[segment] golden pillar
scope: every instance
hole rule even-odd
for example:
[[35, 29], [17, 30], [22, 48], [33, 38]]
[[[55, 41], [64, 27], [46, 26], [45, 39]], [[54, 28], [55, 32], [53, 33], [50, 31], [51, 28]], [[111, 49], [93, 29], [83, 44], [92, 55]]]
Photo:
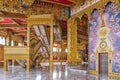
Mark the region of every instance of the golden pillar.
[[66, 51], [66, 44], [62, 44], [62, 50], [61, 57], [61, 61], [66, 61], [64, 60], [66, 55], [65, 49]]
[[53, 72], [53, 25], [50, 25], [50, 72]]
[[31, 26], [27, 25], [27, 46], [31, 45], [30, 44], [30, 27]]
[[60, 44], [61, 52], [59, 49], [60, 53], [59, 55], [60, 55], [59, 59], [60, 57], [60, 65], [62, 65], [62, 59], [63, 47], [63, 42], [61, 40], [61, 46]]
[[[27, 25], [27, 45], [29, 48], [30, 44], [30, 27], [31, 26]], [[27, 64], [26, 62], [27, 69], [25, 70], [29, 72], [30, 70], [30, 57], [28, 57], [26, 60]], [[28, 50], [29, 54], [27, 55], [30, 56], [30, 50]]]
[[9, 46], [11, 46], [12, 34], [12, 32], [10, 31], [8, 31], [9, 41]]
[[8, 61], [4, 56], [4, 71], [8, 71]]
[[70, 19], [68, 22], [68, 64], [71, 65], [77, 65], [81, 63], [82, 59], [78, 57], [77, 46], [77, 21], [73, 19]]

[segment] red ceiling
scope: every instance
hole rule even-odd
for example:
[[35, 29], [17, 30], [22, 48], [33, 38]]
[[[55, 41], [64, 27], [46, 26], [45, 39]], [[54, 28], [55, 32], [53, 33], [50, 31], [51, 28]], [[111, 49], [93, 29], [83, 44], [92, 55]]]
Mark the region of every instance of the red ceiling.
[[[26, 34], [24, 33], [19, 33], [20, 32], [26, 32], [26, 29], [24, 28], [15, 28], [9, 27], [9, 25], [13, 24], [17, 24], [14, 22], [15, 21], [10, 18], [0, 18], [0, 24], [4, 25], [9, 24], [7, 29], [6, 27], [5, 29], [10, 30], [13, 32], [15, 32], [20, 34], [17, 35], [22, 36], [26, 36]], [[15, 20], [20, 23], [22, 24], [26, 24], [26, 20], [25, 19], [17, 18]]]
[[14, 22], [9, 18], [4, 18], [0, 19], [0, 24], [13, 24]]
[[[0, 24], [15, 24], [15, 22], [10, 18], [1, 18], [0, 20]], [[22, 24], [26, 24], [27, 23], [25, 19], [16, 18], [17, 21]], [[8, 27], [9, 27], [9, 26], [8, 25]]]
[[26, 20], [24, 19], [16, 18], [17, 21], [21, 23], [26, 24]]
[[[27, 32], [25, 28], [6, 28], [6, 29], [11, 31], [17, 33], [16, 35], [23, 36], [23, 37], [27, 36]], [[32, 28], [30, 28], [30, 30], [35, 30]], [[33, 36], [33, 34], [30, 34], [30, 36]], [[21, 33], [19, 33], [20, 31]], [[22, 33], [22, 32], [23, 32], [24, 33]]]
[[25, 28], [8, 28], [6, 29], [10, 30], [14, 32], [17, 32], [26, 31]]
[[58, 3], [66, 5], [69, 5], [74, 4], [68, 0], [49, 0], [47, 1]]

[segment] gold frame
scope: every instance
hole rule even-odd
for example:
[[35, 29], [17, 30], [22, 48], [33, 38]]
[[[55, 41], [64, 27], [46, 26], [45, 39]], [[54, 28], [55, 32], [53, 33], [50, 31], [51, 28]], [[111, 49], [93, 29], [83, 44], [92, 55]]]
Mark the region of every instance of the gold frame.
[[29, 47], [30, 43], [30, 27], [32, 27], [34, 25], [50, 25], [50, 51], [49, 49], [50, 55], [50, 61], [49, 59], [50, 63], [49, 61], [50, 67], [50, 72], [53, 72], [53, 27], [55, 20], [55, 18], [53, 14], [43, 14], [39, 15], [29, 15], [27, 19], [28, 24], [27, 29], [27, 44]]

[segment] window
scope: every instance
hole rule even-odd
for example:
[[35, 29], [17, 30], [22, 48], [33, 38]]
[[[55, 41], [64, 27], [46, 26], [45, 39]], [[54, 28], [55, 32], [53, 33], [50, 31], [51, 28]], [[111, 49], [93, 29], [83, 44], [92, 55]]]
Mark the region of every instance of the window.
[[5, 45], [5, 37], [0, 36], [0, 44]]
[[65, 49], [65, 52], [68, 53], [68, 49]]
[[18, 43], [18, 46], [22, 46], [22, 43]]
[[2, 37], [0, 35], [0, 44], [2, 44]]
[[55, 47], [53, 47], [53, 52], [56, 52], [57, 50], [57, 48]]
[[14, 46], [14, 41], [12, 39], [11, 44], [11, 46]]

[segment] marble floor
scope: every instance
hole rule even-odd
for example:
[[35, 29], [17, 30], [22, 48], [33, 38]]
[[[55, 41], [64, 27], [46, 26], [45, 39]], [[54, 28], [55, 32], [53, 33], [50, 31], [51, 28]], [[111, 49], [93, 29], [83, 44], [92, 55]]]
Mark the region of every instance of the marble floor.
[[64, 65], [65, 66], [56, 65], [55, 64], [53, 73], [50, 73], [49, 70], [43, 69], [45, 70], [37, 69], [31, 69], [31, 72], [26, 72], [25, 69], [20, 66], [16, 66], [14, 67], [10, 66], [9, 69], [9, 71], [8, 72], [4, 72], [2, 67], [1, 69], [0, 67], [0, 80], [120, 80], [120, 79], [116, 78], [118, 79], [114, 78], [108, 78], [107, 76], [103, 76], [102, 78], [102, 76], [98, 78], [98, 76], [92, 75], [87, 74], [87, 72], [79, 70], [73, 69], [75, 68], [68, 67]]

